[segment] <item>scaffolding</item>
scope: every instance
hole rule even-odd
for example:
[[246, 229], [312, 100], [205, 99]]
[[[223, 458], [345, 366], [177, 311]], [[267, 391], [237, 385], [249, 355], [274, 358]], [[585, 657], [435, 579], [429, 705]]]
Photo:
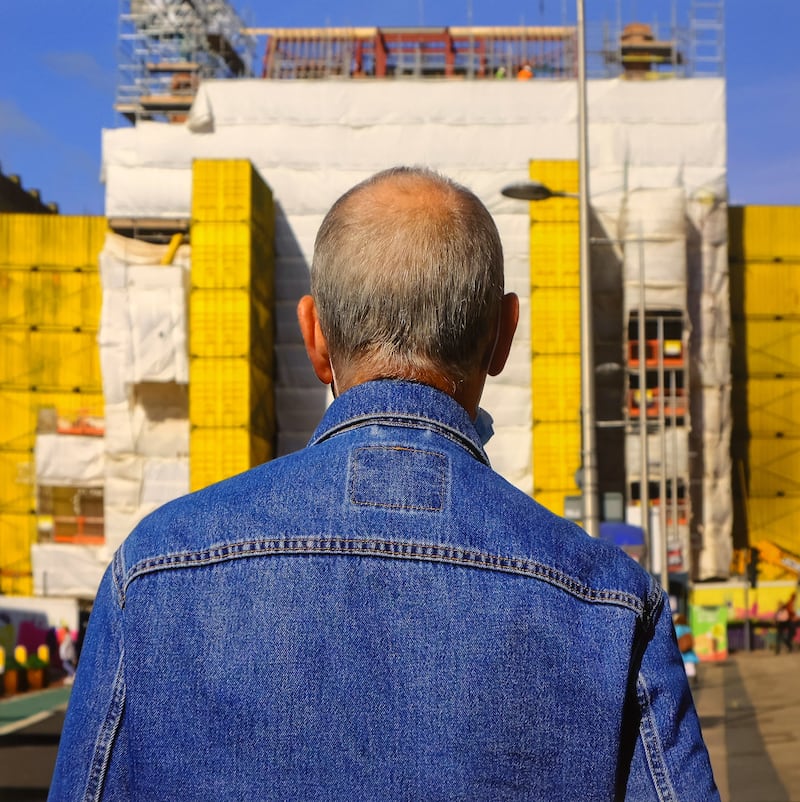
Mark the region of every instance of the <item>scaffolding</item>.
[[724, 0], [692, 0], [690, 8], [690, 61], [694, 75], [698, 77], [720, 75], [724, 69]]
[[574, 78], [576, 74], [576, 49], [575, 28], [569, 26], [470, 27], [451, 27], [380, 28], [376, 27], [287, 29], [269, 28], [247, 29], [249, 34], [267, 37], [261, 77], [269, 79], [324, 78], [386, 78], [401, 77], [424, 78], [517, 78], [521, 69], [528, 67], [530, 73], [520, 77]]
[[120, 0], [118, 48], [118, 67], [119, 71], [115, 110], [132, 122], [157, 119], [178, 122], [185, 119], [200, 82], [207, 78], [235, 78], [251, 76], [255, 52], [255, 41], [243, 31], [244, 23], [227, 0]]
[[[577, 74], [576, 28], [568, 24], [557, 26], [472, 26], [387, 28], [373, 27], [275, 28], [246, 28], [242, 33], [264, 41], [261, 77], [272, 80], [313, 79], [459, 78], [464, 79], [574, 79]], [[678, 22], [677, 3], [671, 0], [669, 20], [623, 21], [622, 2], [618, 0], [616, 18], [589, 23], [587, 30], [587, 71], [590, 78], [656, 79], [722, 76], [724, 67], [724, 0], [693, 0], [682, 25]]]
[[688, 9], [688, 20], [680, 24], [676, 0], [669, 2], [669, 20], [660, 19], [656, 16], [649, 20], [623, 20], [622, 0], [617, 0], [615, 19], [589, 25], [587, 32], [587, 68], [591, 77], [623, 77], [631, 79], [718, 77], [724, 75], [724, 0], [691, 0]]

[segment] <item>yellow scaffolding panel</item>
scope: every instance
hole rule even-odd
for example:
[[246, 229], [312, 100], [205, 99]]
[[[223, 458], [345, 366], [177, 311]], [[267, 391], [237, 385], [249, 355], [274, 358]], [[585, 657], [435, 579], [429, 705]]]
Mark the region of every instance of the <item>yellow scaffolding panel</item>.
[[0, 453], [0, 514], [13, 513], [29, 513], [34, 512], [35, 502], [33, 494], [34, 455], [31, 450], [17, 451], [3, 449]]
[[[190, 315], [190, 353], [192, 357], [247, 357], [258, 363], [266, 372], [271, 372], [273, 363], [272, 334], [274, 326], [271, 306], [266, 304], [246, 289], [229, 289], [225, 287], [212, 289], [193, 289], [191, 294]], [[258, 343], [263, 338], [264, 344]]]
[[747, 534], [751, 545], [762, 540], [771, 541], [789, 552], [800, 553], [800, 329], [800, 207], [748, 206], [729, 209], [729, 241], [732, 329], [732, 363], [734, 378], [732, 393], [734, 415], [732, 450], [741, 477], [736, 491], [744, 500]]
[[734, 262], [770, 262], [776, 259], [782, 262], [800, 262], [800, 240], [798, 234], [800, 223], [800, 206], [745, 206], [743, 207], [731, 207], [729, 211], [729, 259]]
[[274, 209], [271, 192], [248, 160], [214, 161], [194, 161], [191, 240], [192, 250], [191, 290], [189, 308], [190, 375], [189, 388], [190, 444], [190, 486], [193, 491], [272, 458], [275, 429], [274, 390], [272, 381], [274, 338], [273, 300], [274, 294]]
[[[575, 473], [580, 465], [580, 380], [579, 211], [577, 199], [558, 197], [530, 204], [531, 361], [533, 425], [533, 476], [534, 496], [542, 504], [558, 514], [563, 514], [565, 497], [579, 492], [574, 480]], [[556, 191], [574, 193], [578, 192], [578, 166], [576, 161], [533, 160], [530, 164], [530, 177]]]
[[73, 330], [77, 327], [86, 330], [97, 330], [101, 299], [101, 292], [96, 270], [91, 270], [56, 267], [45, 269], [34, 266], [23, 267], [5, 266], [0, 269], [0, 325], [34, 326], [39, 327], [46, 326], [53, 330]]
[[3, 422], [0, 437], [0, 593], [27, 594], [32, 592], [30, 548], [37, 538], [34, 490], [34, 448], [39, 410], [53, 408], [61, 418], [71, 419], [86, 415], [102, 417], [103, 409], [97, 340], [101, 298], [98, 262], [108, 224], [104, 218], [49, 215], [0, 214], [0, 418]]
[[97, 257], [102, 249], [107, 227], [105, 218], [97, 217], [25, 214], [0, 214], [0, 269], [19, 267], [26, 269], [35, 268], [41, 270], [64, 268], [75, 271], [82, 270], [96, 273], [98, 269]]
[[273, 433], [274, 411], [274, 390], [272, 380], [259, 366], [246, 357], [196, 358], [190, 362], [191, 380], [189, 387], [189, 415], [191, 425], [199, 427], [241, 427], [252, 430], [263, 436], [271, 437]]
[[0, 591], [6, 595], [33, 595], [33, 585], [30, 555], [31, 548], [37, 539], [37, 519], [34, 513], [2, 513], [0, 517]]
[[36, 329], [20, 330], [14, 327], [2, 326], [0, 330], [0, 388], [56, 390], [68, 387], [76, 391], [98, 392], [102, 385], [98, 350], [95, 331], [51, 331]]

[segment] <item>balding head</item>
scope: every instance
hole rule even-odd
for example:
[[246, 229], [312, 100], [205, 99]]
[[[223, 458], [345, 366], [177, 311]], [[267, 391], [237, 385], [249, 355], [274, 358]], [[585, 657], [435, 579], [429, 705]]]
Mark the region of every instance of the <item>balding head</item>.
[[496, 333], [503, 294], [503, 253], [496, 225], [479, 199], [469, 190], [431, 171], [414, 168], [397, 168], [380, 173], [351, 189], [334, 204], [317, 234], [310, 286], [336, 373], [356, 372], [362, 375], [426, 380], [432, 372], [456, 384], [487, 362]]

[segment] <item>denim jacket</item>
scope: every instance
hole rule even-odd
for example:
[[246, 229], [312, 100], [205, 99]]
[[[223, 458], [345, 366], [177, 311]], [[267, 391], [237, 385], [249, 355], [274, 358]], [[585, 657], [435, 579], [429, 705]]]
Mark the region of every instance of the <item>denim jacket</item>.
[[350, 389], [332, 404], [307, 448], [165, 505], [141, 523], [115, 555], [98, 592], [64, 728], [50, 799], [55, 800], [538, 800], [580, 802], [617, 799], [700, 802], [718, 798], [664, 594], [651, 577], [627, 556], [543, 508], [492, 471], [473, 424], [464, 410], [445, 394], [424, 385], [378, 380]]

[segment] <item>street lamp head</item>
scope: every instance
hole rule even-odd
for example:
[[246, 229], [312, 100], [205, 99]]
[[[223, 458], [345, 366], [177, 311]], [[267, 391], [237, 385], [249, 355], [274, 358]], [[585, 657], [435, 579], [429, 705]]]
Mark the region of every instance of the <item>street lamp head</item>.
[[551, 189], [542, 183], [534, 181], [525, 181], [507, 185], [501, 189], [501, 194], [506, 197], [520, 200], [535, 201], [546, 200], [553, 197], [560, 197], [577, 198], [577, 195]]

